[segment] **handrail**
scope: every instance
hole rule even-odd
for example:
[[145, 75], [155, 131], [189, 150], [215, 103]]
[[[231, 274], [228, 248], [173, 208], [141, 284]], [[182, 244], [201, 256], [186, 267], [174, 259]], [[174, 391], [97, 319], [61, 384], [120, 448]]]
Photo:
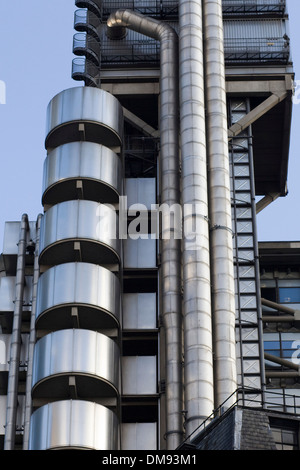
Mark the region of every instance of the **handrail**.
[[100, 86], [100, 82], [99, 69], [95, 64], [88, 60], [84, 57], [74, 58], [72, 62], [72, 78], [75, 80], [84, 80], [87, 86], [92, 86], [96, 87]]
[[253, 14], [262, 13], [268, 14], [273, 13], [279, 14], [283, 15], [286, 10], [286, 0], [262, 0], [260, 3], [249, 0], [223, 0], [223, 14], [235, 14], [237, 15], [247, 13]]
[[[191, 434], [186, 437], [181, 446], [187, 442], [191, 442], [191, 437], [202, 432], [215, 421], [217, 424], [217, 418], [224, 417], [234, 408], [237, 406], [244, 408], [250, 408], [255, 410], [260, 409], [269, 410], [269, 411], [273, 410], [276, 404], [276, 411], [283, 411], [290, 414], [296, 415], [300, 415], [300, 395], [298, 396], [290, 394], [285, 394], [271, 390], [267, 390], [265, 394], [283, 398], [282, 404], [277, 404], [269, 400], [263, 400], [258, 397], [262, 396], [261, 390], [248, 387], [240, 387], [235, 390], [219, 407], [212, 411], [211, 415], [206, 418]], [[248, 403], [257, 403], [257, 406], [248, 406], [244, 404], [245, 400]], [[286, 403], [288, 399], [292, 399], [293, 405], [287, 405]], [[286, 408], [294, 408], [293, 412], [286, 411]], [[255, 397], [255, 399], [251, 400], [251, 392]], [[232, 403], [232, 397], [236, 396], [235, 400]], [[230, 403], [230, 406], [226, 407], [226, 403]], [[244, 394], [248, 394], [245, 399]]]
[[[277, 38], [224, 38], [225, 62], [259, 62], [271, 62], [278, 61], [286, 63], [288, 61], [290, 49], [288, 41], [284, 38]], [[160, 55], [160, 46], [158, 42], [153, 39], [139, 38], [141, 39], [127, 39], [122, 42], [108, 41], [102, 44], [102, 65], [108, 64], [111, 65], [115, 63], [119, 64], [124, 62], [139, 63], [143, 62], [150, 63], [158, 63]]]

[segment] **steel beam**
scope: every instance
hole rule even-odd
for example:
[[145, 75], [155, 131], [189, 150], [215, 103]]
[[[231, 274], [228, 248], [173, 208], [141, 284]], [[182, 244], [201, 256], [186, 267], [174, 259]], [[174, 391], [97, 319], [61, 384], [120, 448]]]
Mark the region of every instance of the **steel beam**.
[[280, 195], [280, 193], [270, 193], [266, 195], [261, 199], [261, 200], [256, 203], [256, 214], [260, 213], [260, 212], [277, 199]]
[[283, 91], [278, 93], [274, 93], [256, 107], [250, 111], [247, 115], [242, 118], [236, 123], [229, 128], [228, 133], [228, 139], [230, 140], [240, 134], [244, 130], [275, 106], [284, 100], [288, 95], [288, 91]]

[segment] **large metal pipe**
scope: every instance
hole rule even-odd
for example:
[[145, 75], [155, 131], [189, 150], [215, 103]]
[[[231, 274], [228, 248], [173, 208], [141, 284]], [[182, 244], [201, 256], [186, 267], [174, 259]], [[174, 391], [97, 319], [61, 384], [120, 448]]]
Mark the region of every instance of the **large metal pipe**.
[[[214, 410], [211, 310], [209, 235], [207, 180], [206, 137], [205, 112], [202, 14], [202, 1], [196, 0], [179, 0], [179, 54], [181, 157], [182, 169], [181, 174], [182, 190], [182, 202], [184, 213], [183, 262], [184, 341], [184, 378], [185, 388], [186, 434], [190, 435]], [[188, 216], [186, 209], [190, 206], [194, 207], [192, 213]]]
[[[170, 208], [174, 204], [180, 204], [179, 151], [179, 125], [178, 80], [178, 38], [176, 32], [167, 24], [127, 10], [119, 10], [110, 15], [107, 23], [110, 28], [121, 27], [121, 37], [123, 33], [122, 29], [127, 28], [155, 39], [160, 42], [160, 180], [161, 204], [165, 204]], [[168, 449], [175, 449], [181, 443], [183, 434], [182, 423], [183, 400], [182, 383], [182, 349], [181, 286], [181, 240], [174, 237], [161, 239], [161, 280], [162, 302], [162, 318], [165, 329], [166, 345], [166, 438]], [[169, 228], [164, 226], [167, 234]]]
[[29, 344], [28, 351], [28, 358], [26, 382], [25, 405], [24, 431], [23, 444], [23, 450], [28, 450], [29, 440], [29, 432], [30, 422], [32, 410], [32, 398], [31, 394], [32, 386], [32, 369], [34, 348], [36, 340], [35, 322], [36, 314], [36, 310], [37, 288], [40, 271], [39, 266], [39, 244], [40, 228], [42, 215], [40, 213], [36, 223], [36, 239], [35, 244], [34, 267], [33, 276], [32, 299], [32, 306], [30, 322]]
[[7, 393], [7, 408], [4, 445], [4, 450], [14, 450], [15, 441], [18, 394], [19, 367], [20, 363], [21, 335], [21, 329], [23, 305], [24, 288], [25, 280], [25, 261], [27, 242], [27, 233], [29, 229], [28, 217], [27, 214], [23, 214], [21, 221], [20, 232], [20, 237], [18, 245], [18, 250], [16, 274], [15, 295], [14, 313], [11, 340], [9, 370]]
[[264, 359], [268, 360], [283, 366], [299, 371], [299, 364], [297, 363], [295, 363], [289, 360], [284, 359], [280, 357], [277, 357], [273, 355], [269, 354], [265, 352], [264, 355]]
[[230, 175], [228, 151], [228, 130], [226, 100], [223, 25], [221, 0], [203, 0], [204, 39], [206, 110], [209, 195], [209, 199], [211, 270], [213, 309], [214, 367], [215, 389], [215, 407], [217, 407], [229, 397], [237, 389], [235, 339], [235, 297], [232, 228], [230, 190]]
[[262, 305], [266, 306], [278, 311], [293, 315], [297, 310], [286, 306], [286, 305], [279, 304], [275, 302], [262, 298], [261, 297], [261, 301]]

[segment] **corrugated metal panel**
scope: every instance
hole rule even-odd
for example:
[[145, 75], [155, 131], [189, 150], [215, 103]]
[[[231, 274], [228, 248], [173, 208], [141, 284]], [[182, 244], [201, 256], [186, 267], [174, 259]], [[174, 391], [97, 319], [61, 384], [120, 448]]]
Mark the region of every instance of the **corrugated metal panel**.
[[[265, 6], [266, 5], [272, 5], [270, 6], [276, 5], [280, 5], [284, 3], [284, 1], [282, 0], [256, 0], [256, 3], [259, 5]], [[248, 3], [253, 3], [252, 1]]]
[[286, 24], [284, 20], [269, 19], [263, 20], [224, 20], [224, 35], [225, 39], [246, 38], [282, 38], [285, 33], [286, 35]]

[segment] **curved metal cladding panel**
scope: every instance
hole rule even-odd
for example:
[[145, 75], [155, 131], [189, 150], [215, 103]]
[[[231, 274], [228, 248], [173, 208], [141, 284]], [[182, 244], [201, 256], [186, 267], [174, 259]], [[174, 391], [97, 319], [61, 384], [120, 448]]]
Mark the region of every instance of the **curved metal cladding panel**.
[[[108, 148], [102, 145], [90, 142], [72, 142], [58, 147], [52, 150], [48, 155], [44, 162], [43, 183], [43, 190], [42, 205], [46, 204], [51, 205], [68, 200], [82, 199], [103, 202], [117, 203], [121, 190], [121, 161], [117, 154]], [[80, 180], [82, 187], [78, 186], [77, 181]]]
[[99, 404], [87, 401], [69, 400], [64, 400], [51, 403], [43, 406], [34, 412], [31, 418], [31, 422], [29, 446], [29, 450], [71, 449], [112, 450], [118, 449], [118, 419], [114, 412]]
[[38, 283], [36, 315], [36, 328], [51, 331], [73, 327], [72, 311], [75, 306], [76, 310], [79, 328], [94, 330], [119, 327], [120, 305], [120, 291], [119, 278], [106, 268], [94, 264], [77, 262], [79, 263], [66, 263], [50, 268], [40, 276]]
[[89, 330], [75, 329], [66, 329], [46, 335], [36, 343], [33, 362], [32, 398], [65, 399], [70, 397], [70, 377], [75, 378], [76, 392], [80, 398], [99, 397], [119, 397], [119, 373], [120, 353], [117, 344], [111, 339], [100, 333]]
[[[65, 143], [84, 140], [103, 144], [109, 147], [117, 147], [121, 145], [123, 134], [123, 113], [122, 108], [118, 100], [112, 95], [105, 91], [98, 88], [88, 87], [74, 87], [63, 91], [56, 95], [50, 102], [47, 109], [46, 139], [45, 143], [45, 147], [49, 149], [56, 147]], [[84, 129], [79, 125], [84, 123]]]
[[[50, 266], [75, 261], [92, 262], [96, 264], [119, 263], [120, 243], [117, 237], [118, 223], [118, 217], [116, 212], [111, 206], [91, 201], [78, 200], [62, 202], [52, 207], [45, 213], [41, 224], [40, 247], [40, 256], [39, 260], [40, 264]], [[75, 242], [80, 242], [80, 247], [75, 244]]]

